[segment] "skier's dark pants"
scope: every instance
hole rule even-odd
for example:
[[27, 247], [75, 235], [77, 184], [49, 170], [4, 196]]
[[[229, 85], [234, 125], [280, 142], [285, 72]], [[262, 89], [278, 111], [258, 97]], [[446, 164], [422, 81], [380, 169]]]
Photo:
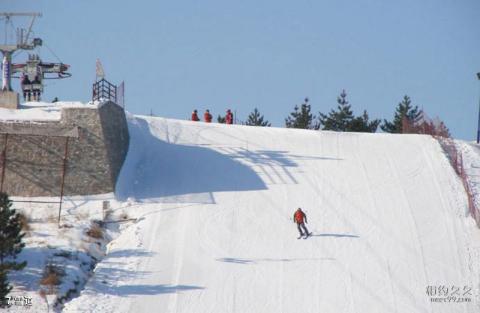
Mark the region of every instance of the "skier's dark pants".
[[[309, 233], [304, 223], [303, 222], [301, 223], [297, 223], [297, 227], [299, 232], [301, 236], [309, 234]], [[303, 233], [302, 231], [303, 228]]]

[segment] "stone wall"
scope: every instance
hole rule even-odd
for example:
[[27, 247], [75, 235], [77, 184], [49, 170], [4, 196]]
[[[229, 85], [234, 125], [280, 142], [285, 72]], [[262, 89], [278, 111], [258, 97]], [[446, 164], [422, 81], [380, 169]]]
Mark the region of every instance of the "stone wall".
[[17, 92], [11, 91], [4, 91], [0, 90], [0, 108], [15, 109], [17, 109], [19, 105], [19, 95]]
[[[64, 195], [81, 195], [105, 193], [114, 191], [117, 178], [128, 150], [129, 140], [128, 129], [125, 114], [122, 108], [110, 101], [98, 107], [62, 108], [62, 119], [58, 122], [0, 122], [0, 153], [6, 148], [6, 152], [3, 191], [13, 196], [60, 196], [65, 150], [67, 146], [67, 156], [64, 191]], [[0, 176], [4, 164], [0, 157]]]

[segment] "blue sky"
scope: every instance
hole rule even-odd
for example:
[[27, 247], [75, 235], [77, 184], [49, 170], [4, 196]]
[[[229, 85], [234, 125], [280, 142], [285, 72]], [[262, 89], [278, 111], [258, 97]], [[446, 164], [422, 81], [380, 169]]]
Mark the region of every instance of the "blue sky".
[[[49, 48], [64, 62], [71, 65], [72, 79], [48, 81], [44, 100], [50, 100], [57, 95], [62, 100], [90, 100], [91, 85], [95, 78], [95, 61], [98, 57], [102, 62], [108, 79], [115, 83], [125, 80], [127, 109], [136, 114], [147, 114], [152, 110], [155, 115], [176, 118], [187, 118], [195, 107], [201, 112], [208, 107], [215, 117], [229, 108], [236, 110], [239, 119], [244, 119], [256, 106], [276, 126], [283, 126], [285, 117], [308, 96], [314, 112], [327, 112], [336, 106], [336, 98], [344, 88], [355, 113], [360, 114], [365, 108], [371, 117], [391, 119], [396, 106], [406, 94], [429, 114], [443, 119], [455, 137], [470, 140], [475, 139], [480, 93], [480, 83], [474, 74], [480, 71], [480, 1], [416, 0], [393, 1], [387, 0], [277, 1], [122, 1], [104, 0], [60, 1], [28, 1], [0, 0], [0, 11], [39, 11], [44, 14], [35, 25], [36, 35], [43, 38], [46, 45], [38, 50], [44, 61], [58, 61]], [[13, 61], [22, 62], [27, 56], [23, 52]]]

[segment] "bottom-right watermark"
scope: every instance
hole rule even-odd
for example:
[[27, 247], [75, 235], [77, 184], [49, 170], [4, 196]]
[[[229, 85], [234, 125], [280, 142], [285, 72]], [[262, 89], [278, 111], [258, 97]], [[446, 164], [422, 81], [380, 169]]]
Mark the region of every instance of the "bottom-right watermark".
[[430, 285], [426, 287], [426, 293], [429, 297], [431, 302], [438, 303], [465, 303], [472, 302], [472, 295], [473, 297], [472, 287], [468, 286], [442, 285]]

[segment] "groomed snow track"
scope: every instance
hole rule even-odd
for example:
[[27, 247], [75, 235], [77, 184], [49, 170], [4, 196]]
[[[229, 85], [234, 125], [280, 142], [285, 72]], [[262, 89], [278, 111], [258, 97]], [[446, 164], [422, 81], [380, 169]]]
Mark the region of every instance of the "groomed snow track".
[[[468, 216], [465, 192], [437, 142], [429, 136], [345, 133], [210, 124], [138, 116], [129, 118], [131, 145], [117, 188], [117, 197], [130, 206], [131, 216], [139, 217], [139, 221], [113, 242], [108, 255], [97, 267], [94, 275], [80, 296], [66, 305], [65, 312], [261, 313], [266, 312], [398, 313], [479, 312], [479, 231]], [[459, 287], [462, 294], [471, 287], [470, 303], [433, 303], [430, 286]], [[315, 234], [307, 240], [297, 240], [297, 231], [291, 217], [296, 207], [302, 207], [308, 216], [308, 228]]]

